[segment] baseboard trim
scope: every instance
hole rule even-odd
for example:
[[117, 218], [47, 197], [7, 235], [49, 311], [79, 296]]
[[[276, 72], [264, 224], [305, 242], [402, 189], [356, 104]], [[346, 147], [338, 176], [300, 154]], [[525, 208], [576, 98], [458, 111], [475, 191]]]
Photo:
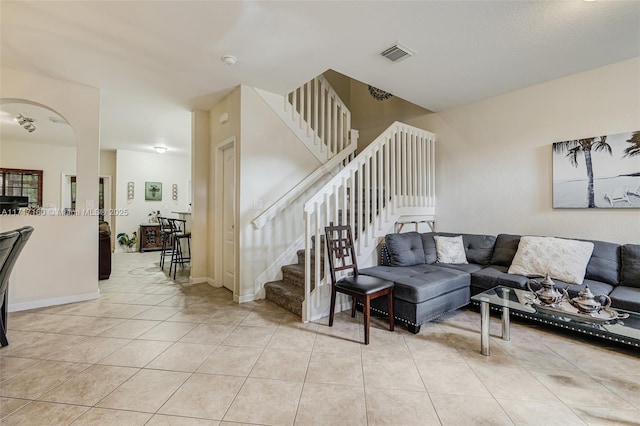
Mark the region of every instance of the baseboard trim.
[[59, 305], [97, 299], [100, 295], [99, 291], [96, 292], [70, 296], [33, 301], [20, 303], [15, 303], [8, 305], [8, 312], [14, 312]]
[[256, 295], [254, 294], [246, 295], [242, 296], [238, 296], [234, 294], [233, 299], [236, 303], [243, 303], [250, 302], [256, 300]]
[[[334, 312], [337, 313], [347, 310], [351, 310], [351, 300], [349, 299], [347, 300], [342, 302], [336, 303], [336, 307]], [[325, 312], [317, 314], [309, 319], [307, 322], [314, 322], [329, 316], [330, 309]]]

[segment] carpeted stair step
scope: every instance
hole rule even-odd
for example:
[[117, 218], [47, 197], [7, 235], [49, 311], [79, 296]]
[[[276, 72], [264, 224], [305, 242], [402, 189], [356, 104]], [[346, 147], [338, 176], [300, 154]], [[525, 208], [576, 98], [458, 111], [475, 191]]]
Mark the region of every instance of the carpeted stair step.
[[[298, 264], [304, 266], [305, 262], [305, 250], [298, 250], [296, 254], [297, 254], [297, 256]], [[311, 266], [312, 270], [314, 270], [315, 264], [315, 253], [312, 249], [311, 254]], [[325, 259], [324, 254], [324, 250], [322, 250], [320, 256], [321, 262], [321, 266], [324, 267], [324, 261]]]
[[304, 269], [304, 265], [296, 264], [291, 265], [286, 265], [281, 268], [283, 275], [283, 282], [297, 286], [304, 290], [305, 273]]
[[304, 300], [304, 286], [301, 287], [295, 284], [287, 283], [281, 280], [265, 283], [266, 300], [267, 299], [277, 304], [287, 310], [297, 315], [301, 316], [302, 312], [302, 304]]

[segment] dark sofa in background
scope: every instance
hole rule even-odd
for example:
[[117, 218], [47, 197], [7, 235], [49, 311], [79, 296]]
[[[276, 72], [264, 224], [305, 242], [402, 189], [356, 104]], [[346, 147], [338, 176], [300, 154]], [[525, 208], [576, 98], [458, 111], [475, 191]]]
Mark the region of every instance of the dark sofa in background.
[[[507, 273], [517, 251], [520, 240], [520, 235], [501, 234], [497, 236], [472, 234], [438, 233], [423, 233], [411, 232], [399, 234], [388, 234], [385, 238], [381, 265], [362, 269], [359, 273], [394, 281], [394, 317], [405, 324], [411, 332], [418, 333], [421, 325], [446, 313], [464, 306], [470, 302], [470, 296], [497, 286], [525, 289], [528, 277]], [[599, 241], [581, 240], [594, 243], [593, 252], [587, 266], [584, 282], [580, 285], [570, 284], [554, 279], [556, 286], [561, 289], [569, 286], [568, 291], [572, 298], [587, 285], [595, 295], [606, 294], [612, 299], [612, 307], [640, 313], [640, 244], [619, 244]], [[468, 264], [454, 264], [436, 263], [436, 248], [433, 236], [458, 236], [462, 237]], [[386, 314], [386, 296], [372, 301], [372, 309]]]
[[99, 280], [109, 279], [111, 270], [111, 236], [110, 227], [107, 222], [101, 221], [99, 224]]

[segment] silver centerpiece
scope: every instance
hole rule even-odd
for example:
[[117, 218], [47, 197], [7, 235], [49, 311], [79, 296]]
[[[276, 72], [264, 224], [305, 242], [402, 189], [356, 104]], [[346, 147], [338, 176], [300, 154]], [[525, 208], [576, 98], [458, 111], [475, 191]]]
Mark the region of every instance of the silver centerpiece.
[[[570, 298], [565, 288], [564, 292], [565, 296], [571, 305], [578, 309], [578, 311], [587, 314], [596, 313], [603, 309], [608, 309], [611, 304], [611, 299], [606, 295], [602, 295], [594, 296], [587, 284], [584, 289], [579, 292], [577, 297]], [[602, 297], [606, 299], [606, 305], [603, 306], [599, 301]]]
[[[565, 295], [556, 289], [554, 283], [551, 279], [549, 275], [547, 274], [542, 282], [538, 282], [534, 280], [530, 280], [526, 283], [529, 290], [542, 304], [552, 306], [556, 306], [560, 304], [565, 296]], [[531, 287], [531, 283], [539, 285], [543, 288], [537, 291], [533, 291]]]

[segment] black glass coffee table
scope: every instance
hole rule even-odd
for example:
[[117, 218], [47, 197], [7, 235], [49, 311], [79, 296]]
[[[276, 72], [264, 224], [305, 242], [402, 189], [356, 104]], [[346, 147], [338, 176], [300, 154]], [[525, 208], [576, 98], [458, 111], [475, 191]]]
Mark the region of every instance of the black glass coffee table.
[[625, 318], [606, 321], [594, 321], [587, 316], [581, 317], [547, 309], [532, 303], [532, 292], [500, 286], [472, 296], [471, 300], [480, 304], [481, 316], [481, 353], [488, 356], [490, 354], [489, 341], [490, 317], [489, 313], [491, 307], [500, 308], [502, 321], [502, 340], [510, 340], [510, 314], [527, 319], [536, 321], [574, 331], [634, 346], [640, 348], [640, 313], [614, 309], [623, 316], [629, 315]]

